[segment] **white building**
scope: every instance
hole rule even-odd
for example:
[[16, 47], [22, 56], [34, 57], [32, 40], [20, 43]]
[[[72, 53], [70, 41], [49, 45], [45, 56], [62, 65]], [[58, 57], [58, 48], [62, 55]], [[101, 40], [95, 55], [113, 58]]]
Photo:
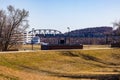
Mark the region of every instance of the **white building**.
[[36, 43], [40, 43], [40, 38], [38, 36], [34, 36], [37, 34], [33, 33], [25, 32], [23, 35], [23, 44], [31, 44], [33, 40], [34, 45]]

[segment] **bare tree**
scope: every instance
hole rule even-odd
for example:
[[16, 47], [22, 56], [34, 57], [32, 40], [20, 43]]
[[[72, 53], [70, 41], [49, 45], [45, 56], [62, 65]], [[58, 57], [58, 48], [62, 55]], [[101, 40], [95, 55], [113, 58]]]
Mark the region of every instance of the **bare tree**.
[[5, 51], [12, 47], [13, 46], [19, 43], [19, 41], [21, 37], [21, 36], [26, 29], [27, 29], [29, 25], [28, 26], [28, 22], [27, 18], [29, 14], [29, 12], [23, 9], [22, 10], [18, 9], [16, 9], [12, 6], [11, 5], [7, 7], [7, 11], [3, 10], [0, 10], [0, 49]]
[[120, 21], [118, 22], [114, 22], [113, 25], [114, 29], [115, 27], [115, 33], [116, 35], [120, 35]]

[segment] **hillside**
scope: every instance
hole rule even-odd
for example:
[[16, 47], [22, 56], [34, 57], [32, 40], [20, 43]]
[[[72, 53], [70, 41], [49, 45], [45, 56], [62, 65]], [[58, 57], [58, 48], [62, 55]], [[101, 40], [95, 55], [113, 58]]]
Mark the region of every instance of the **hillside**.
[[102, 26], [103, 27], [98, 27], [88, 28], [76, 30], [74, 30], [70, 32], [69, 31], [70, 36], [77, 37], [104, 37], [108, 34], [111, 34], [112, 30], [112, 27]]
[[74, 50], [50, 51], [40, 51], [25, 53], [24, 52], [20, 53], [12, 54], [13, 53], [5, 54], [0, 54], [0, 79], [3, 80], [42, 80], [40, 79], [47, 80], [74, 80], [84, 78], [89, 78], [96, 79], [100, 78], [101, 80], [105, 80], [102, 78], [107, 78], [109, 75], [109, 78], [117, 78], [114, 80], [118, 80], [118, 76], [120, 76], [120, 49], [102, 49], [100, 50]]

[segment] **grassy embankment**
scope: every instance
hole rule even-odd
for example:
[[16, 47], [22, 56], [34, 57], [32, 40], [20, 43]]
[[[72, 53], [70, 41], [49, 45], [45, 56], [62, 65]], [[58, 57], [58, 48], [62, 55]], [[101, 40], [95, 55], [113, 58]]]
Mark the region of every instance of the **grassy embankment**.
[[101, 50], [68, 50], [56, 51], [39, 51], [26, 53], [22, 52], [23, 53], [9, 54], [0, 54], [0, 80], [4, 79], [7, 80], [63, 80], [78, 79], [85, 78], [85, 79], [89, 78], [94, 79], [98, 79], [98, 78], [102, 80], [107, 77], [110, 76], [117, 76], [114, 78], [118, 79], [117, 75], [118, 76], [120, 76], [120, 49], [105, 49]]

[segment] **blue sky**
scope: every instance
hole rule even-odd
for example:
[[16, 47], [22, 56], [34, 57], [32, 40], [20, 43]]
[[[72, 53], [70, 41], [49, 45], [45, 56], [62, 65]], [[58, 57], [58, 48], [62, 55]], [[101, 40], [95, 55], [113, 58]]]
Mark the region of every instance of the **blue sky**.
[[23, 8], [29, 11], [29, 22], [30, 26], [29, 30], [33, 29], [31, 28], [40, 29], [55, 29], [59, 30], [63, 32], [65, 32], [67, 31], [67, 27], [70, 27], [71, 30], [80, 29], [90, 27], [108, 26], [112, 26], [112, 22], [120, 20], [120, 0], [0, 0], [0, 9], [5, 9], [8, 5], [12, 5], [17, 8], [23, 9]]

